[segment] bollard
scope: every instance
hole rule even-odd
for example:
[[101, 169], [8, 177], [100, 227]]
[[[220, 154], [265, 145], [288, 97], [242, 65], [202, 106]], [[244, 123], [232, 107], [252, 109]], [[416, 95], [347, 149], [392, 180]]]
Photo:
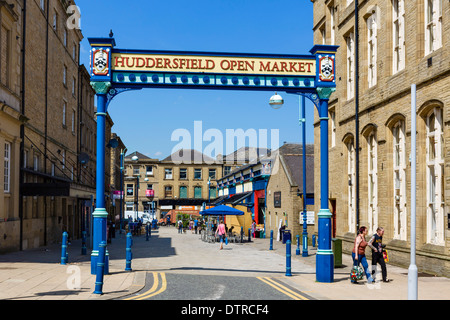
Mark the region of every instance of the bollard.
[[292, 241], [288, 240], [286, 242], [286, 276], [292, 276], [291, 269], [291, 242]]
[[269, 250], [273, 250], [273, 230], [271, 230], [270, 233], [270, 246]]
[[300, 237], [299, 235], [295, 236], [297, 237], [297, 244], [296, 255], [300, 255], [300, 247], [299, 249], [300, 243]]
[[241, 243], [243, 243], [243, 237], [244, 235], [243, 228], [241, 225]]
[[312, 246], [315, 247], [316, 241], [316, 236], [314, 233], [312, 236]]
[[251, 230], [249, 227], [248, 232], [248, 242], [251, 242]]
[[307, 234], [304, 234], [304, 232], [302, 237], [303, 239], [303, 246], [302, 257], [308, 257], [308, 239]]
[[62, 241], [61, 262], [62, 265], [66, 265], [68, 261], [68, 253], [67, 248], [68, 238], [68, 234], [67, 232], [63, 232]]
[[82, 255], [86, 255], [87, 250], [86, 247], [86, 231], [83, 231], [82, 234], [82, 242], [81, 253]]
[[126, 266], [125, 271], [132, 271], [131, 266], [132, 254], [131, 249], [132, 243], [133, 245], [132, 234], [130, 233], [127, 234], [126, 247]]
[[104, 269], [105, 265], [106, 249], [106, 243], [107, 242], [103, 241], [99, 244], [99, 253], [97, 263], [96, 276], [95, 289], [93, 293], [96, 294], [103, 294], [102, 289], [103, 285]]
[[150, 224], [148, 230], [149, 234], [149, 238], [151, 238], [151, 230], [152, 228]]
[[145, 228], [146, 232], [146, 241], [149, 241], [149, 225], [147, 224]]

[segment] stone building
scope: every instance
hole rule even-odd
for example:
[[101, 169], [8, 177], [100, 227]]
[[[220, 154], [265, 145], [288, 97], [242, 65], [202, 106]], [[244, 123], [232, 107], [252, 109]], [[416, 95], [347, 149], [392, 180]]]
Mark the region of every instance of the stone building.
[[2, 240], [0, 251], [18, 250], [21, 225], [20, 223], [19, 194], [20, 158], [21, 136], [21, 128], [27, 119], [23, 113], [22, 95], [23, 89], [22, 73], [23, 67], [23, 56], [21, 52], [23, 44], [23, 36], [22, 1], [0, 1], [0, 118], [0, 153], [3, 157], [0, 172], [0, 188], [1, 192], [0, 203], [0, 233]]
[[124, 205], [123, 212], [131, 214], [133, 221], [136, 217], [136, 212], [147, 213], [151, 213], [152, 214], [158, 212], [157, 204], [159, 199], [161, 199], [159, 175], [160, 167], [159, 160], [150, 158], [136, 151], [130, 154], [129, 154], [124, 157], [124, 183]]
[[80, 236], [82, 223], [79, 210], [79, 200], [90, 196], [93, 190], [80, 183], [77, 175], [79, 168], [79, 131], [78, 120], [81, 92], [79, 84], [79, 44], [83, 37], [79, 29], [67, 27], [66, 22], [69, 16], [67, 12], [69, 1], [54, 1], [28, 1], [23, 16], [26, 22], [25, 47], [24, 46], [25, 63], [23, 72], [24, 84], [24, 107], [23, 114], [30, 120], [24, 125], [23, 144], [23, 180], [21, 189], [23, 205], [20, 213], [21, 227], [21, 235], [20, 244], [23, 249], [32, 248], [58, 241], [61, 237], [63, 231], [67, 231], [72, 239]]
[[[162, 215], [173, 209], [200, 210], [203, 203], [207, 203], [210, 199], [217, 198], [217, 180], [222, 177], [222, 164], [217, 164], [215, 160], [204, 155], [199, 151], [182, 149], [161, 160], [152, 159], [138, 152], [131, 153], [125, 157], [125, 193], [126, 211], [136, 211], [136, 201], [138, 202], [137, 211], [155, 213], [156, 218], [160, 219]], [[139, 184], [138, 193], [136, 193], [137, 182]], [[137, 156], [137, 160], [133, 160], [133, 156]]]
[[[267, 231], [265, 235], [270, 235], [270, 231], [273, 231], [275, 240], [279, 234], [279, 228], [284, 225], [286, 230], [290, 230], [292, 237], [292, 243], [296, 243], [296, 234], [301, 236], [303, 229], [303, 220], [300, 215], [303, 210], [303, 175], [303, 145], [286, 143], [277, 150], [272, 153], [270, 158], [272, 159], [270, 173], [266, 189], [267, 195], [266, 200], [267, 210], [265, 223]], [[314, 145], [306, 145], [306, 208], [307, 212], [314, 212]], [[310, 238], [314, 230], [314, 220], [308, 220], [308, 234]]]
[[[374, 233], [377, 227], [384, 227], [385, 233], [383, 240], [390, 252], [390, 263], [408, 266], [410, 261], [411, 183], [411, 88], [414, 83], [417, 89], [417, 101], [415, 106], [415, 118], [417, 125], [416, 215], [417, 219], [416, 237], [417, 265], [420, 271], [450, 275], [450, 234], [448, 220], [450, 201], [450, 182], [447, 167], [450, 160], [449, 145], [450, 137], [449, 120], [450, 112], [450, 26], [450, 2], [441, 0], [420, 0], [416, 1], [396, 0], [383, 1], [379, 0], [360, 1], [356, 12], [359, 19], [355, 24], [355, 2], [347, 0], [312, 0], [314, 11], [314, 43], [339, 45], [336, 61], [337, 91], [331, 95], [329, 103], [330, 210], [335, 214], [337, 237], [342, 239], [344, 250], [350, 252], [358, 225], [368, 227], [370, 233]], [[319, 125], [317, 115], [315, 121], [315, 139], [319, 140]], [[314, 193], [319, 194], [320, 185], [316, 185]], [[315, 174], [318, 180], [320, 172], [316, 167]]]

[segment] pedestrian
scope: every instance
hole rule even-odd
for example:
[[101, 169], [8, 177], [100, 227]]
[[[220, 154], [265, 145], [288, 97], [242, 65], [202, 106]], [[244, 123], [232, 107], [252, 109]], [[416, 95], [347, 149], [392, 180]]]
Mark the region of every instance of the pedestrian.
[[192, 218], [189, 222], [189, 229], [191, 232], [192, 234], [194, 232], [193, 227], [193, 223], [194, 225]]
[[[355, 239], [355, 243], [352, 252], [353, 266], [357, 266], [361, 263], [364, 269], [367, 279], [369, 283], [373, 283], [374, 281], [370, 273], [369, 273], [367, 260], [365, 254], [365, 250], [368, 244], [365, 238], [368, 232], [367, 227], [363, 226], [359, 230], [359, 232]], [[357, 279], [352, 279], [351, 282], [353, 283], [357, 283]]]
[[196, 217], [194, 221], [194, 226], [195, 234], [197, 234], [198, 228], [198, 220]]
[[223, 248], [223, 243], [225, 240], [226, 234], [225, 225], [223, 221], [224, 220], [220, 220], [220, 222], [215, 232], [216, 237], [218, 235], [220, 239], [220, 250], [224, 249]]
[[375, 280], [375, 276], [377, 264], [380, 264], [382, 271], [382, 282], [390, 282], [390, 279], [387, 279], [387, 270], [385, 262], [383, 255], [383, 250], [385, 246], [382, 243], [382, 238], [384, 234], [384, 230], [382, 227], [378, 227], [375, 234], [372, 237], [369, 242], [369, 246], [371, 247], [372, 251], [372, 275]]
[[253, 238], [257, 238], [255, 237], [256, 233], [255, 235], [256, 229], [256, 223], [254, 219], [251, 226], [252, 230], [252, 234]]
[[181, 219], [179, 220], [178, 221], [178, 233], [182, 233], [183, 224]]

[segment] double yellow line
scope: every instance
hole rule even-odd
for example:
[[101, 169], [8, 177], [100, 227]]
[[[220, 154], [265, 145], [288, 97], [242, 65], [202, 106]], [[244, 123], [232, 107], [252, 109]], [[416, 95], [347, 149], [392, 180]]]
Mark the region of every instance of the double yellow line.
[[268, 277], [258, 277], [256, 278], [260, 280], [279, 291], [295, 300], [309, 300], [309, 299], [290, 289], [279, 283]]
[[[167, 283], [165, 275], [165, 273], [161, 273], [153, 272], [153, 279], [154, 279], [152, 287], [147, 291], [139, 295], [135, 296], [125, 299], [126, 300], [141, 300], [150, 298], [163, 292], [167, 289]], [[160, 276], [161, 278], [161, 285], [160, 282]]]

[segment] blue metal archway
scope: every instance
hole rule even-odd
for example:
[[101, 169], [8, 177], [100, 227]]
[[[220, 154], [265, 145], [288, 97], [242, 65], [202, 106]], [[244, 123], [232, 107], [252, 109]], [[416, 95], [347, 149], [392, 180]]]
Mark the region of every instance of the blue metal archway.
[[[311, 100], [317, 108], [320, 120], [320, 161], [321, 189], [320, 210], [318, 214], [318, 247], [316, 259], [316, 281], [321, 282], [334, 282], [334, 260], [331, 244], [331, 215], [328, 203], [328, 99], [336, 87], [335, 70], [335, 56], [338, 46], [316, 45], [311, 49], [309, 55], [284, 55], [165, 51], [117, 49], [114, 38], [88, 38], [91, 45], [91, 64], [90, 68], [91, 84], [97, 95], [97, 163], [96, 188], [96, 208], [93, 214], [94, 222], [93, 249], [91, 255], [91, 273], [96, 274], [100, 244], [106, 240], [106, 219], [108, 214], [105, 208], [104, 186], [105, 166], [105, 119], [108, 106], [112, 99], [121, 92], [146, 88], [183, 88], [233, 90], [273, 91], [292, 93], [304, 96]], [[106, 255], [104, 273], [108, 274], [108, 260]]]

